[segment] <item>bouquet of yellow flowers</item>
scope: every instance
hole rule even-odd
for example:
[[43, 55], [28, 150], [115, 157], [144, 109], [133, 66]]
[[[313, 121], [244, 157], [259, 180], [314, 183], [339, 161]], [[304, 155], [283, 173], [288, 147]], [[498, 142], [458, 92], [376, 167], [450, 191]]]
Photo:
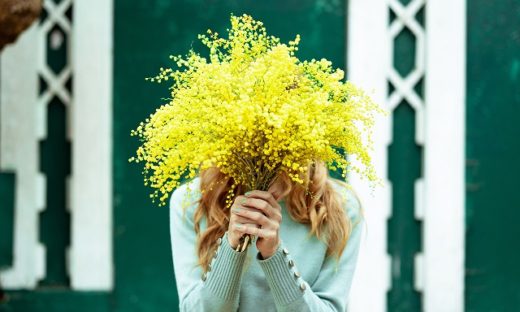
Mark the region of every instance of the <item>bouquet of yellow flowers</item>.
[[[157, 76], [147, 79], [157, 82], [172, 82], [169, 102], [161, 106], [134, 130], [130, 134], [139, 136], [142, 144], [130, 161], [145, 162], [143, 172], [145, 183], [153, 188], [152, 201], [158, 198], [163, 206], [171, 191], [177, 187], [183, 177], [192, 178], [200, 171], [215, 165], [225, 174], [233, 178], [234, 183], [226, 197], [226, 208], [232, 203], [236, 185], [243, 185], [249, 190], [267, 190], [270, 183], [280, 170], [284, 170], [294, 182], [303, 183], [302, 175], [310, 163], [317, 160], [324, 161], [331, 170], [343, 169], [343, 177], [349, 169], [372, 181], [378, 181], [370, 156], [372, 148], [371, 130], [375, 121], [375, 113], [386, 113], [365, 92], [348, 81], [344, 82], [344, 71], [332, 68], [331, 62], [325, 59], [301, 61], [295, 56], [300, 39], [299, 35], [287, 44], [281, 43], [279, 38], [268, 35], [262, 23], [248, 15], [232, 16], [227, 39], [210, 30], [198, 37], [209, 50], [209, 58], [203, 57], [192, 49], [185, 55], [170, 56], [177, 68], [162, 68]], [[350, 163], [341, 153], [341, 148], [348, 154], [356, 155], [361, 166]]]

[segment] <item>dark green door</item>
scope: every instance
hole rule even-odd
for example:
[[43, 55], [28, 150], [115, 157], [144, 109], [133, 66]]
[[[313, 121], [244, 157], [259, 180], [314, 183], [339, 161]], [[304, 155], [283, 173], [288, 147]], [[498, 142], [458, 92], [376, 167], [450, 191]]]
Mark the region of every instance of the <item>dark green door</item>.
[[520, 201], [519, 190], [520, 164], [518, 157], [520, 150], [520, 4], [517, 0], [492, 1], [476, 0], [468, 1], [467, 72], [467, 206], [466, 251], [466, 311], [520, 311], [520, 245], [517, 240], [520, 236]]

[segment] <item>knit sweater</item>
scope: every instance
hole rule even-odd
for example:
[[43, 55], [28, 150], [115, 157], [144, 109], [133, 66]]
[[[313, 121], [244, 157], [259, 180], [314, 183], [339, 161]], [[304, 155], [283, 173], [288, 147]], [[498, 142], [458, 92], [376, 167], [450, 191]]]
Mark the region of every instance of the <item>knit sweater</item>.
[[[246, 251], [240, 252], [233, 249], [227, 240], [228, 231], [217, 240], [218, 246], [210, 265], [210, 269], [205, 275], [197, 264], [196, 239], [193, 217], [200, 195], [200, 177], [197, 177], [174, 190], [170, 198], [170, 232], [174, 273], [178, 294], [180, 311], [299, 311], [345, 311], [357, 260], [362, 226], [365, 222], [360, 212], [360, 204], [353, 192], [330, 178], [331, 183], [343, 199], [342, 204], [352, 221], [353, 227], [345, 249], [337, 262], [335, 256], [325, 258], [327, 245], [315, 235], [309, 236], [309, 225], [299, 223], [293, 220], [286, 209], [285, 200], [279, 201], [282, 211], [282, 220], [279, 231], [280, 243], [275, 253], [266, 259], [262, 259], [254, 243], [250, 244]], [[184, 218], [181, 205], [185, 199], [188, 204]], [[204, 217], [201, 221], [201, 232], [206, 229], [206, 221]], [[190, 184], [191, 193], [187, 193], [187, 184]]]

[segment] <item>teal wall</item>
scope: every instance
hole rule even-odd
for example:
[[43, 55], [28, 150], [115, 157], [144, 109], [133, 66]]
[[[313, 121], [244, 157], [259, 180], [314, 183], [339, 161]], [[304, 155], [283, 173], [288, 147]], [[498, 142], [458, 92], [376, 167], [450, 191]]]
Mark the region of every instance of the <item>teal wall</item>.
[[467, 311], [520, 311], [520, 194], [519, 190], [520, 164], [519, 160], [520, 150], [520, 2], [516, 0], [489, 1], [483, 0], [470, 0], [468, 4], [467, 71], [467, 172], [466, 293], [466, 303]]
[[11, 266], [13, 259], [13, 246], [14, 214], [15, 181], [16, 175], [11, 172], [0, 172], [0, 198], [2, 201], [2, 205], [0, 211], [0, 270]]
[[166, 86], [145, 82], [144, 77], [155, 75], [159, 67], [169, 64], [168, 55], [187, 52], [191, 45], [202, 51], [196, 35], [211, 28], [223, 35], [229, 26], [230, 12], [236, 15], [247, 13], [264, 22], [269, 32], [285, 41], [292, 39], [299, 32], [302, 37], [300, 52], [304, 58], [327, 57], [340, 67], [344, 67], [345, 51], [345, 10], [343, 4], [322, 6], [322, 1], [170, 1], [126, 1], [116, 1], [115, 42], [115, 62], [114, 127], [115, 151], [114, 159], [115, 169], [115, 230], [116, 278], [117, 288], [115, 292], [117, 311], [145, 311], [174, 310], [178, 304], [172, 265], [168, 223], [168, 212], [166, 207], [159, 208], [152, 205], [148, 197], [149, 190], [143, 187], [139, 167], [127, 161], [137, 147], [137, 139], [128, 137], [130, 130], [134, 128], [162, 103], [161, 98], [168, 95]]

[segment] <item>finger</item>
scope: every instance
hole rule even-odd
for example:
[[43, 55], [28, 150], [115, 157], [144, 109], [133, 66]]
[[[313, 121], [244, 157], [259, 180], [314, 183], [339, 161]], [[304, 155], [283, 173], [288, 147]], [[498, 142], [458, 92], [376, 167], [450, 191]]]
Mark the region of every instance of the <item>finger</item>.
[[231, 211], [238, 216], [240, 216], [252, 221], [255, 223], [265, 227], [271, 225], [271, 220], [265, 215], [262, 212], [255, 209], [249, 209], [245, 207], [242, 207], [238, 210], [234, 209]]
[[232, 226], [234, 230], [240, 233], [245, 233], [243, 229], [243, 227], [255, 228], [259, 228], [259, 225], [257, 224], [252, 223], [248, 223], [246, 219], [245, 223], [235, 222]]
[[240, 216], [236, 215], [233, 220], [232, 222], [244, 224], [246, 223], [251, 224], [257, 225], [259, 227], [262, 225], [256, 224], [253, 220]]
[[260, 228], [260, 227], [277, 231], [280, 227], [279, 223], [273, 220], [268, 220], [268, 224], [264, 226], [259, 224], [252, 220], [238, 215], [234, 215], [233, 217], [232, 215], [231, 223], [250, 224]]
[[[271, 213], [268, 209], [269, 207], [264, 208], [256, 206], [255, 205], [259, 203], [253, 203], [253, 198], [249, 199], [249, 198], [243, 195], [240, 195], [236, 197], [235, 202], [232, 207], [231, 206], [233, 212], [233, 208], [246, 209], [258, 211], [259, 210], [266, 214], [265, 215], [269, 217]], [[267, 204], [267, 202], [264, 203]]]
[[[244, 223], [243, 222], [260, 225], [258, 222], [238, 213], [234, 212], [232, 212], [230, 216], [230, 222], [235, 222], [233, 221], [240, 222]], [[248, 209], [244, 207], [243, 207], [242, 209]], [[259, 213], [258, 210], [257, 212]], [[241, 221], [238, 221], [239, 220]]]
[[240, 205], [257, 209], [263, 212], [268, 218], [273, 219], [279, 221], [281, 221], [281, 209], [277, 209], [271, 206], [269, 202], [263, 199], [256, 198], [252, 197], [247, 197], [243, 196], [243, 199], [239, 200]]
[[268, 202], [271, 206], [277, 210], [281, 210], [281, 205], [277, 202], [272, 193], [265, 191], [254, 190], [249, 193], [244, 197], [250, 198], [252, 198], [250, 197], [262, 199]]
[[237, 231], [244, 234], [248, 234], [263, 238], [272, 239], [276, 238], [276, 231], [275, 231], [271, 229], [264, 228], [260, 228], [253, 226], [250, 224], [245, 224], [241, 225], [237, 225]]
[[246, 211], [259, 212], [263, 214], [267, 217], [269, 217], [268, 215], [261, 210], [257, 208], [249, 206], [244, 206], [240, 204], [236, 204], [231, 207], [231, 212], [235, 214], [236, 214], [237, 210], [242, 211], [240, 210]]

